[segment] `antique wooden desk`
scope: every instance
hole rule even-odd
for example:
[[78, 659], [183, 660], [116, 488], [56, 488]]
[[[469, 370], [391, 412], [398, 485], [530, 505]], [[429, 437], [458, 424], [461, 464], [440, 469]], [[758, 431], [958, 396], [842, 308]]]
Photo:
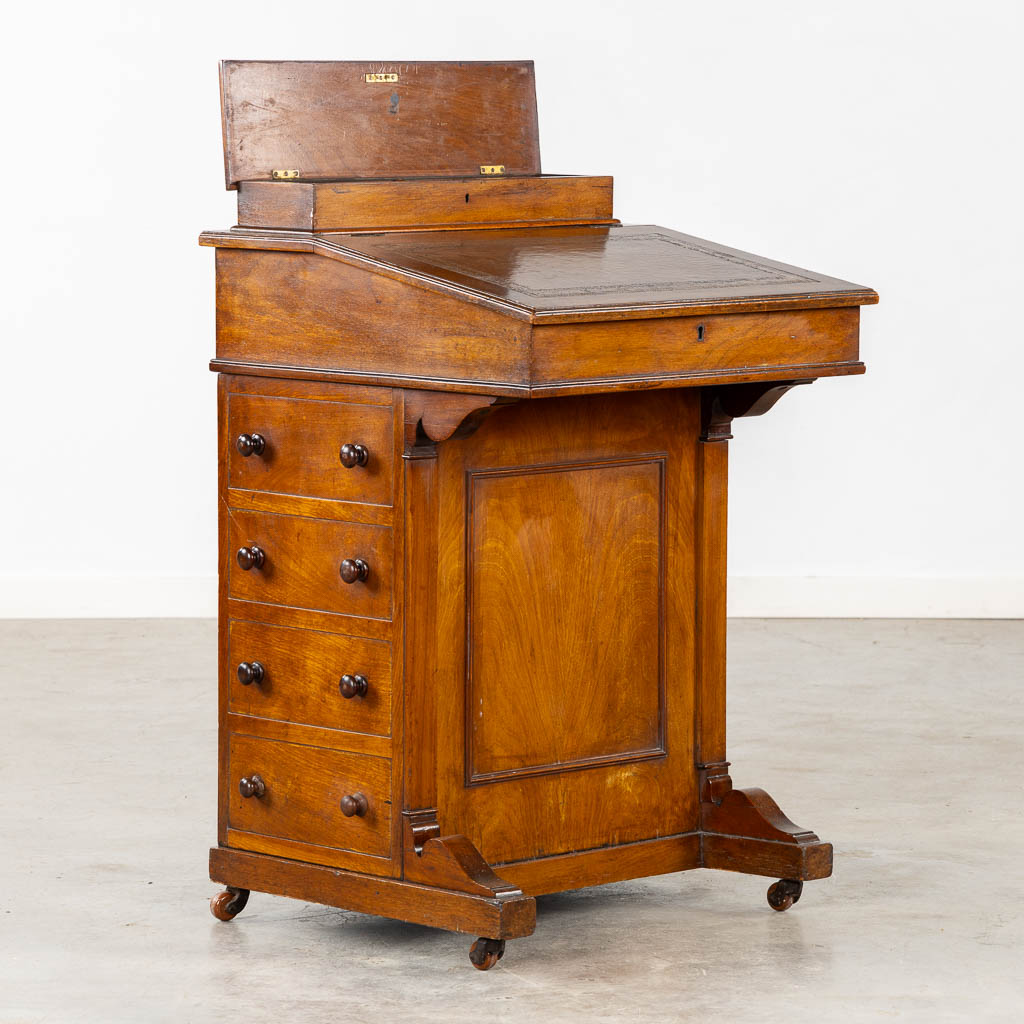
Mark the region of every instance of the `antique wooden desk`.
[[858, 373], [859, 305], [878, 301], [874, 291], [654, 226], [622, 226], [612, 218], [611, 178], [541, 175], [532, 63], [389, 64], [224, 62], [221, 73], [227, 185], [238, 189], [239, 227], [201, 236], [216, 252], [220, 478], [220, 790], [218, 844], [210, 853], [210, 877], [228, 887], [211, 902], [217, 918], [234, 918], [254, 889], [473, 934], [472, 963], [485, 970], [503, 954], [505, 940], [533, 932], [537, 894], [704, 866], [776, 877], [768, 902], [781, 911], [799, 899], [803, 882], [831, 874], [831, 846], [789, 821], [763, 790], [733, 788], [725, 746], [726, 517], [727, 453], [733, 419], [765, 413], [786, 390], [824, 376]]

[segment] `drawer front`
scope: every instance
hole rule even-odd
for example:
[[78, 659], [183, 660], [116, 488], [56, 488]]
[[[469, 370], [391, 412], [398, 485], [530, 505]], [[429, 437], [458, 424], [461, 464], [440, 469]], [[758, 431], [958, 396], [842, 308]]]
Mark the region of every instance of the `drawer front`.
[[[394, 463], [393, 416], [391, 407], [235, 393], [228, 394], [228, 437], [229, 483], [230, 487], [349, 501], [388, 505], [392, 504]], [[249, 455], [242, 455], [235, 441], [242, 436], [250, 438], [256, 433], [263, 442], [249, 446]], [[364, 452], [346, 450], [348, 469], [340, 459], [343, 445], [360, 446], [365, 450], [365, 464], [361, 462]]]
[[[392, 610], [393, 537], [391, 528], [312, 518], [231, 509], [228, 518], [229, 597], [238, 599], [390, 620]], [[369, 568], [365, 579], [346, 584], [341, 574], [342, 561], [363, 562]], [[239, 563], [238, 553], [243, 547], [251, 551], [254, 546], [259, 549], [255, 564], [244, 570]]]
[[[229, 826], [235, 830], [347, 851], [385, 857], [390, 855], [391, 817], [390, 775], [391, 763], [386, 759], [235, 734], [229, 738]], [[366, 813], [346, 816], [341, 808], [344, 797], [365, 798]], [[253, 794], [245, 798], [238, 787], [243, 779], [252, 781], [255, 775], [260, 783]]]
[[[234, 713], [335, 729], [386, 736], [390, 734], [391, 680], [392, 653], [390, 643], [367, 639], [233, 619], [229, 628], [229, 710]], [[348, 677], [343, 688], [342, 677]]]

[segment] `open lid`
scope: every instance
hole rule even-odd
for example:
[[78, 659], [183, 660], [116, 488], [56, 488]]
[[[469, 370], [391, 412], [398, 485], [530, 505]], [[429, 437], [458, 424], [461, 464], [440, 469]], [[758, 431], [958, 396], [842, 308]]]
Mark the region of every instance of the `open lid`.
[[231, 190], [241, 181], [281, 178], [327, 179], [477, 176], [490, 172], [531, 176], [541, 173], [533, 62], [374, 62], [222, 61], [220, 67], [226, 182]]

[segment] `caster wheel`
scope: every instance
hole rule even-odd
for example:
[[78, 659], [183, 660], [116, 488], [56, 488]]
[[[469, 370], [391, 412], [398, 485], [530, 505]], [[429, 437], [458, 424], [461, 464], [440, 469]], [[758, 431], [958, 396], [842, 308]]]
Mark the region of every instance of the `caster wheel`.
[[770, 886], [767, 892], [767, 900], [772, 909], [781, 912], [786, 910], [798, 902], [801, 896], [803, 885], [802, 881], [789, 879], [781, 879]]
[[503, 957], [505, 950], [505, 941], [484, 938], [480, 937], [472, 944], [469, 955], [471, 962], [478, 970], [485, 971], [491, 968]]
[[211, 913], [218, 919], [224, 921], [230, 921], [242, 911], [246, 905], [251, 891], [244, 889], [231, 887], [227, 887], [225, 891], [216, 894], [210, 901]]

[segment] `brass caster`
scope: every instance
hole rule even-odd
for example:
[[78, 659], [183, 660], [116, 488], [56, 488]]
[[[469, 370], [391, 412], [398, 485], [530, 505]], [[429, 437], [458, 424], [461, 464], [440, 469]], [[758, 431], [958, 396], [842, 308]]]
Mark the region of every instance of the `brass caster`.
[[505, 951], [505, 941], [480, 937], [472, 944], [469, 954], [473, 966], [482, 971], [490, 970], [503, 956]]
[[210, 901], [211, 914], [221, 921], [230, 921], [245, 908], [250, 894], [249, 890], [241, 888], [228, 887], [226, 890], [215, 895]]
[[767, 892], [767, 900], [772, 909], [779, 912], [785, 911], [798, 902], [802, 894], [803, 882], [798, 880], [782, 879], [770, 886]]

